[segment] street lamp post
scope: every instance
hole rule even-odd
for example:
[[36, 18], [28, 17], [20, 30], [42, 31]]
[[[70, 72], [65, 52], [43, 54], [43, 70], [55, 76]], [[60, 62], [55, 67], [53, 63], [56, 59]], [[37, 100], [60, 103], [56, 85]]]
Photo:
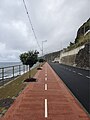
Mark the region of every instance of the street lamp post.
[[43, 40], [45, 41], [42, 41], [42, 59], [43, 57], [43, 43], [46, 42], [47, 42], [47, 40]]

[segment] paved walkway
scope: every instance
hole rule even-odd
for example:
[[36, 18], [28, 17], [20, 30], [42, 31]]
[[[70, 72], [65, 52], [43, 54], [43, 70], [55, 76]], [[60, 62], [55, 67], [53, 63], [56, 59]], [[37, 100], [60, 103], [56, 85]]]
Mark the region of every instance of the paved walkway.
[[34, 83], [30, 83], [25, 89], [17, 98], [13, 104], [6, 113], [2, 119], [3, 120], [90, 120], [86, 113], [83, 110], [78, 103], [71, 94], [67, 88], [57, 75], [55, 73], [50, 66], [46, 63], [43, 67], [43, 70], [37, 72], [36, 77], [38, 80], [38, 81]]

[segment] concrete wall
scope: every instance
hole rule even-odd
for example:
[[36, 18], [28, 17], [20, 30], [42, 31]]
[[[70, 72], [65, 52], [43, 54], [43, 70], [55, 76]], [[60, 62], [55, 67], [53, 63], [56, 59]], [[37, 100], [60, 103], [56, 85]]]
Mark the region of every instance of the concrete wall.
[[64, 51], [60, 54], [60, 58], [71, 55], [75, 55], [76, 54], [80, 51], [79, 50], [83, 49], [85, 46], [83, 46], [85, 45], [81, 46], [77, 48], [67, 52], [65, 52]]
[[84, 48], [86, 46], [84, 45], [82, 46], [77, 48], [73, 50], [66, 52], [62, 51], [60, 55], [59, 62], [65, 64], [71, 65], [75, 65], [75, 60], [76, 56], [80, 50]]
[[75, 65], [76, 54], [67, 56], [61, 58], [60, 62], [64, 64], [76, 66]]

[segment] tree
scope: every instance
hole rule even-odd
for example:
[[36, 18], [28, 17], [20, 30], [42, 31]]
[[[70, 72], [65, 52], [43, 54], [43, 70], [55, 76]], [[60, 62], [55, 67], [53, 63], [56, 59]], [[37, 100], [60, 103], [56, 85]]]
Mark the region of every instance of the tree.
[[38, 59], [38, 53], [35, 49], [35, 51], [29, 51], [21, 54], [20, 57], [21, 62], [25, 65], [29, 65], [29, 80], [31, 77], [30, 72], [30, 68], [38, 61], [37, 57]]
[[39, 60], [40, 63], [43, 63], [45, 60], [41, 58]]

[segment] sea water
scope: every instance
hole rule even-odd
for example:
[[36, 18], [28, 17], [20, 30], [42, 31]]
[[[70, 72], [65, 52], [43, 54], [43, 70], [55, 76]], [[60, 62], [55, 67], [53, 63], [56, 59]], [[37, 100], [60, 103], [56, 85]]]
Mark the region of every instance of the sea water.
[[18, 65], [22, 64], [20, 63], [22, 62], [0, 62], [0, 68], [5, 67], [13, 66]]
[[[13, 67], [11, 66], [14, 66], [14, 76], [16, 76], [21, 75], [29, 70], [29, 66], [24, 65], [23, 66], [21, 62], [0, 62], [0, 82], [2, 79], [2, 71], [3, 69], [1, 68], [4, 68], [4, 79], [13, 77]], [[39, 65], [38, 61], [35, 65], [34, 63], [34, 66], [30, 69], [32, 69]], [[20, 64], [20, 69], [19, 67]]]
[[[23, 71], [23, 66], [21, 63], [22, 62], [0, 62], [0, 81], [2, 78], [2, 70], [4, 70], [4, 79], [8, 78], [13, 77], [13, 67], [11, 66], [14, 66], [14, 76], [20, 75], [19, 74], [19, 69], [19, 65], [22, 65], [22, 66], [20, 66], [21, 67], [20, 70], [21, 74]], [[2, 69], [3, 68], [5, 69]]]

